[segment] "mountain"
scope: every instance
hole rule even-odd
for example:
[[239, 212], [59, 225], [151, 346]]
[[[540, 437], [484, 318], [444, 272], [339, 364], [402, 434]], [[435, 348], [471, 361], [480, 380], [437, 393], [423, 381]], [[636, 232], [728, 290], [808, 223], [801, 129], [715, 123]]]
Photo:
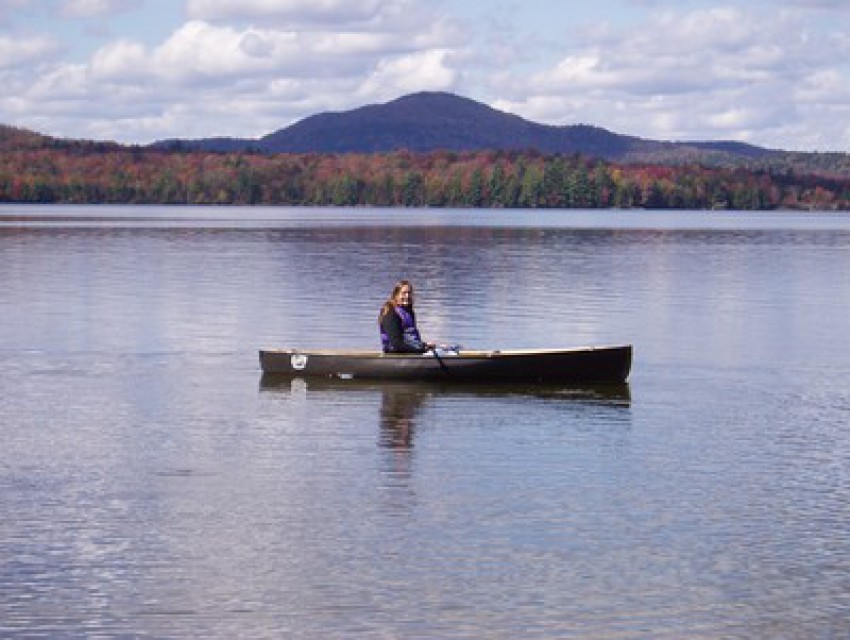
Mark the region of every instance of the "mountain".
[[56, 138], [23, 128], [0, 124], [0, 153], [19, 153], [23, 151], [38, 151], [42, 150], [65, 151], [71, 151], [79, 153], [104, 153], [110, 151], [117, 151], [125, 147], [115, 142], [100, 142], [93, 140], [78, 140], [70, 138]]
[[[384, 104], [369, 105], [343, 112], [327, 112], [310, 116], [292, 125], [257, 139], [224, 138], [162, 140], [148, 147], [153, 149], [181, 151], [289, 153], [370, 153], [406, 150], [417, 152], [433, 151], [536, 150], [542, 153], [578, 154], [616, 162], [664, 165], [701, 164], [706, 166], [793, 171], [823, 176], [844, 178], [850, 176], [850, 153], [808, 153], [773, 150], [733, 141], [664, 142], [614, 133], [602, 128], [585, 124], [555, 126], [536, 123], [454, 94], [434, 92], [423, 92], [405, 96]], [[0, 125], [0, 151], [30, 147], [100, 151], [121, 148], [117, 143], [59, 139]]]
[[535, 149], [543, 153], [580, 154], [614, 160], [647, 160], [661, 156], [669, 161], [694, 159], [708, 154], [721, 157], [759, 158], [769, 154], [769, 150], [737, 142], [702, 142], [680, 143], [654, 141], [615, 133], [587, 124], [556, 126], [540, 124], [497, 110], [479, 102], [449, 93], [422, 92], [405, 96], [384, 104], [369, 105], [343, 112], [326, 112], [310, 116], [292, 125], [255, 140], [220, 138], [193, 140], [172, 140], [156, 143], [160, 147], [229, 152], [239, 150], [254, 150], [273, 153], [364, 153], [387, 152], [404, 149], [416, 152], [439, 150], [460, 151]]
[[366, 106], [345, 112], [316, 114], [260, 139], [259, 148], [273, 152], [385, 152], [403, 149], [418, 152], [441, 150], [462, 151], [535, 149], [543, 153], [581, 154], [613, 160], [622, 160], [643, 155], [710, 152], [755, 158], [770, 152], [764, 149], [736, 142], [710, 142], [678, 143], [660, 142], [614, 133], [599, 127], [584, 124], [557, 126], [540, 124], [500, 111], [478, 102], [448, 93], [423, 92], [405, 96], [385, 104]]
[[416, 152], [439, 150], [463, 151], [525, 149], [536, 149], [545, 153], [587, 152], [594, 155], [617, 156], [641, 141], [590, 126], [554, 127], [535, 123], [514, 115], [502, 112], [478, 102], [447, 93], [417, 93], [383, 104], [366, 106], [342, 113], [324, 113], [312, 116], [260, 139], [261, 148], [277, 152], [384, 152], [405, 149]]
[[250, 151], [270, 151], [261, 146], [257, 140], [228, 137], [215, 137], [200, 139], [167, 139], [153, 143], [150, 147], [157, 149], [171, 151], [203, 151], [221, 153], [232, 153]]
[[42, 150], [47, 149], [65, 151], [69, 150], [96, 153], [119, 150], [123, 147], [115, 142], [101, 142], [89, 140], [58, 138], [53, 137], [22, 128], [0, 124], [0, 153]]

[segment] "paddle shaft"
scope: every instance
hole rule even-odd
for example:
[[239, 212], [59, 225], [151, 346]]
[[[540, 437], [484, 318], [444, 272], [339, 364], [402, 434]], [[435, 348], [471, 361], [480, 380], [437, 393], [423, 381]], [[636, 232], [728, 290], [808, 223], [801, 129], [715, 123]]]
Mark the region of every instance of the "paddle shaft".
[[439, 354], [436, 346], [431, 348], [431, 351], [439, 364], [441, 369], [449, 376], [449, 370], [443, 361]]

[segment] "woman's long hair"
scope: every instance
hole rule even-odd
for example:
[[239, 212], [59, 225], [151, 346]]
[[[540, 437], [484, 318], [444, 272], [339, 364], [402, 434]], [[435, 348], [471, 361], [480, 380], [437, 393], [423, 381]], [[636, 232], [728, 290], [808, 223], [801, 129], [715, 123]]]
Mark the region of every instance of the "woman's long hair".
[[384, 318], [388, 313], [393, 312], [396, 306], [396, 302], [395, 301], [402, 288], [406, 286], [410, 288], [411, 298], [410, 311], [413, 312], [413, 286], [408, 280], [402, 279], [395, 284], [389, 297], [382, 306], [378, 318], [378, 322], [381, 323]]

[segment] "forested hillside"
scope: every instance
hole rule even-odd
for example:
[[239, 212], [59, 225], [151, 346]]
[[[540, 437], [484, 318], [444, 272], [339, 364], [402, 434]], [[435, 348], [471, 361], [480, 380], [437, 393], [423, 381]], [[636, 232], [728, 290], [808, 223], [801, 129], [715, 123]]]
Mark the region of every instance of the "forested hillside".
[[219, 204], [474, 207], [593, 207], [714, 209], [718, 208], [751, 209], [795, 208], [816, 209], [850, 209], [850, 178], [799, 173], [789, 166], [750, 170], [683, 164], [672, 166], [611, 162], [578, 155], [544, 154], [535, 151], [391, 153], [357, 154], [289, 154], [185, 152], [46, 138], [18, 129], [0, 128], [0, 202], [69, 203]]

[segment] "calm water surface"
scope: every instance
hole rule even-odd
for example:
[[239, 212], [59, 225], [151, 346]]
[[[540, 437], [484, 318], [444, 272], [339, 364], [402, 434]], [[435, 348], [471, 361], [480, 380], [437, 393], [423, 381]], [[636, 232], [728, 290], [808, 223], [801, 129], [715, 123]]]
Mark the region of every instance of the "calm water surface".
[[[4, 207], [0, 219], [0, 637], [503, 638], [847, 638], [850, 628], [850, 215], [611, 212], [513, 212], [271, 209]], [[543, 347], [632, 342], [636, 359], [628, 388], [472, 388], [262, 381], [256, 351], [265, 346], [375, 347], [377, 307], [402, 275], [418, 285], [417, 313], [425, 336], [477, 348]]]

